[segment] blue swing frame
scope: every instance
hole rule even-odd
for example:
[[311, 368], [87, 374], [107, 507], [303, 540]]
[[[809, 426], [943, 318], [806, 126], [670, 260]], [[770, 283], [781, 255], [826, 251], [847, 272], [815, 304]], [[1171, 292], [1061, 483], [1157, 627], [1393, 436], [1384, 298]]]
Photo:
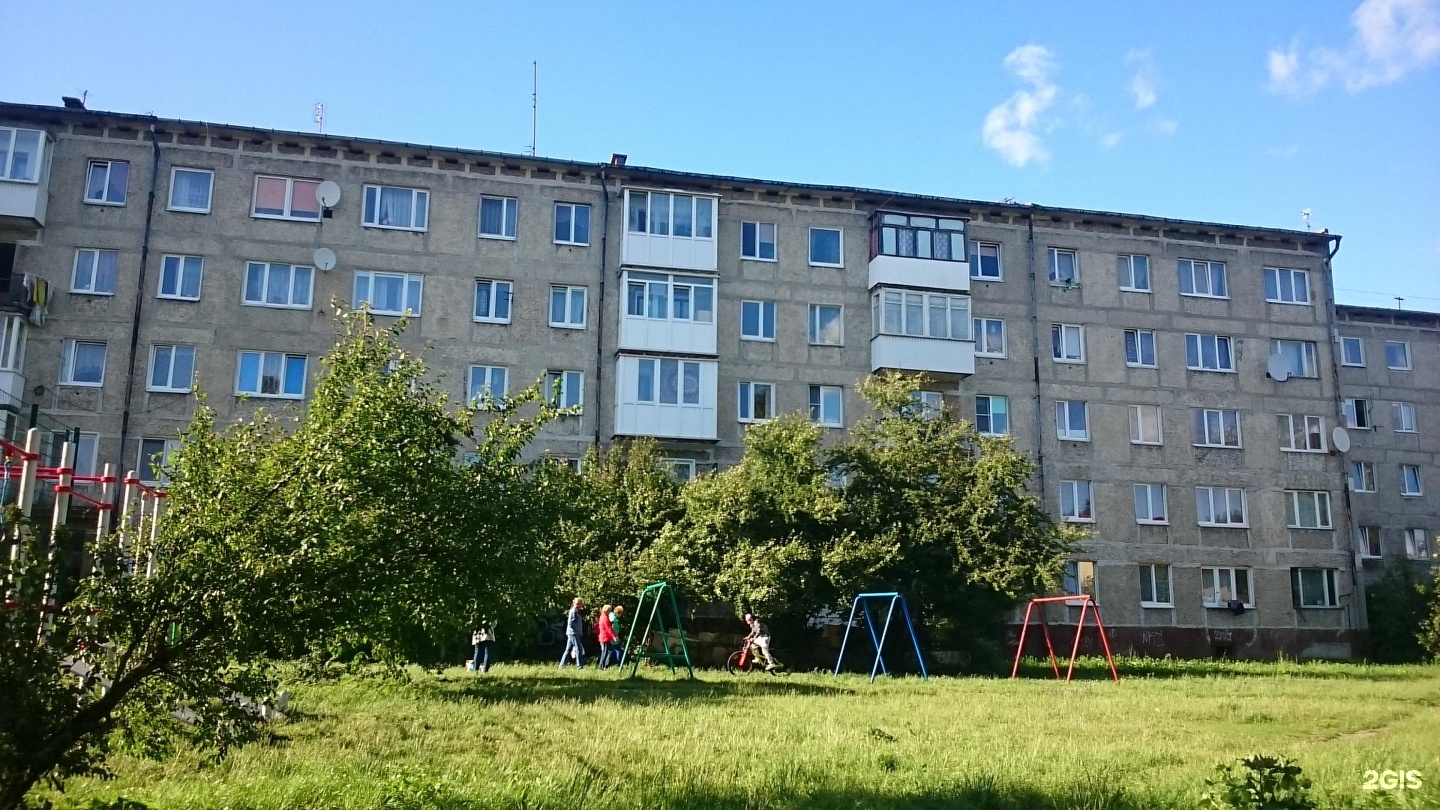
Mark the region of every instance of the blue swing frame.
[[[854, 625], [857, 609], [863, 610], [868, 630], [877, 653], [870, 674], [870, 683], [874, 681], [878, 672], [890, 675], [883, 659], [883, 648], [898, 604], [915, 651], [922, 678], [928, 680], [928, 676], [922, 652], [905, 599], [900, 593], [896, 592], [859, 593], [854, 600], [833, 675], [838, 678], [851, 630]], [[880, 635], [876, 637], [869, 600], [888, 599], [889, 603]]]

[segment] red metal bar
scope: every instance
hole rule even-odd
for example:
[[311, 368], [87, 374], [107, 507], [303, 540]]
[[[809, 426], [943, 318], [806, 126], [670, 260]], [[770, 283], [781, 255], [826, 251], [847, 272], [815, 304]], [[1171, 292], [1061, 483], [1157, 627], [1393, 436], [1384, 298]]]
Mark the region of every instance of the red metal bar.
[[1021, 633], [1018, 642], [1016, 655], [1012, 671], [1011, 679], [1018, 677], [1018, 670], [1023, 653], [1025, 640], [1029, 627], [1031, 614], [1035, 604], [1033, 600], [1028, 604]]
[[1097, 626], [1102, 642], [1108, 664], [1114, 681], [1119, 682], [1118, 672], [1116, 668], [1111, 650], [1108, 643], [1108, 638], [1102, 622], [1099, 610], [1097, 605], [1094, 610], [1094, 614]]
[[24, 461], [38, 460], [41, 456], [37, 453], [30, 453], [22, 447], [6, 440], [0, 439], [0, 448], [6, 456], [14, 456]]
[[1084, 626], [1085, 619], [1087, 611], [1091, 603], [1091, 599], [1087, 594], [1081, 603], [1081, 611], [1076, 629], [1075, 638], [1073, 643], [1071, 656], [1065, 679], [1067, 683], [1071, 682], [1077, 657]]
[[1057, 658], [1054, 651], [1051, 636], [1048, 625], [1048, 620], [1042, 607], [1039, 617], [1052, 669], [1057, 680], [1060, 677]]
[[102, 510], [112, 510], [114, 506], [74, 490], [73, 487], [64, 487], [58, 485], [52, 489], [58, 494], [63, 493], [69, 493], [72, 498], [76, 498], [89, 503]]

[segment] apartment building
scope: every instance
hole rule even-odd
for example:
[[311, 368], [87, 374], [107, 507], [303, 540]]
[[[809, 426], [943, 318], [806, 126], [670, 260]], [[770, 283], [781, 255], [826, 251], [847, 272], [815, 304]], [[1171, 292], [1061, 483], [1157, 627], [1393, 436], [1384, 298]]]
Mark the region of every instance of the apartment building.
[[2, 104], [0, 116], [0, 306], [0, 394], [18, 415], [31, 406], [81, 431], [81, 468], [112, 459], [158, 478], [149, 461], [190, 418], [197, 387], [224, 419], [243, 416], [259, 405], [303, 405], [334, 333], [328, 303], [367, 301], [382, 319], [411, 312], [407, 346], [431, 346], [430, 362], [455, 400], [551, 379], [583, 414], [547, 428], [535, 452], [577, 460], [590, 445], [632, 436], [657, 437], [678, 477], [734, 463], [747, 425], [797, 410], [839, 433], [863, 415], [855, 383], [880, 368], [927, 373], [926, 403], [947, 406], [988, 433], [1009, 435], [1041, 465], [1034, 485], [1058, 518], [1087, 525], [1094, 536], [1072, 565], [1068, 587], [1096, 595], [1120, 648], [1155, 654], [1348, 656], [1362, 652], [1364, 620], [1351, 541], [1347, 459], [1333, 444], [1351, 371], [1334, 357], [1330, 261], [1340, 239], [1323, 234], [678, 172], [628, 165], [623, 156], [591, 163], [49, 107]]

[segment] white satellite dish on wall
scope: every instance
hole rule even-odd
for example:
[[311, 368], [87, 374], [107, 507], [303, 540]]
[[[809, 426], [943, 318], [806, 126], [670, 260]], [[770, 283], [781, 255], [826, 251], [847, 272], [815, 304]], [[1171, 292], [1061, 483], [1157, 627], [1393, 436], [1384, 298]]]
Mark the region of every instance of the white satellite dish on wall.
[[340, 200], [341, 194], [341, 189], [337, 182], [327, 180], [319, 184], [316, 190], [316, 198], [318, 203], [326, 209], [334, 209]]
[[314, 253], [313, 258], [315, 266], [322, 271], [328, 271], [332, 269], [336, 266], [337, 260], [336, 254], [330, 248], [320, 247]]
[[1271, 354], [1267, 364], [1267, 372], [1268, 376], [1278, 382], [1285, 382], [1290, 376], [1289, 365], [1287, 360], [1284, 356], [1277, 354]]
[[1332, 432], [1332, 446], [1340, 453], [1347, 453], [1352, 445], [1347, 431], [1341, 426], [1336, 426]]

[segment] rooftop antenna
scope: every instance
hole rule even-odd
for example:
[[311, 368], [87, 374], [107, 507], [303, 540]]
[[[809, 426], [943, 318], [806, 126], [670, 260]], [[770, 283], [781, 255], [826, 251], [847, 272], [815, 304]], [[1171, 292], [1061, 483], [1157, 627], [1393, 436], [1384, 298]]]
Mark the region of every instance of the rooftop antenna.
[[533, 157], [537, 155], [537, 124], [538, 102], [538, 62], [532, 61], [532, 136], [529, 151], [529, 155]]
[[1310, 220], [1312, 211], [1308, 207], [1300, 212], [1307, 231], [1311, 230]]
[[314, 121], [316, 125], [316, 131], [319, 135], [324, 133], [324, 106], [323, 102], [317, 102], [315, 106]]

